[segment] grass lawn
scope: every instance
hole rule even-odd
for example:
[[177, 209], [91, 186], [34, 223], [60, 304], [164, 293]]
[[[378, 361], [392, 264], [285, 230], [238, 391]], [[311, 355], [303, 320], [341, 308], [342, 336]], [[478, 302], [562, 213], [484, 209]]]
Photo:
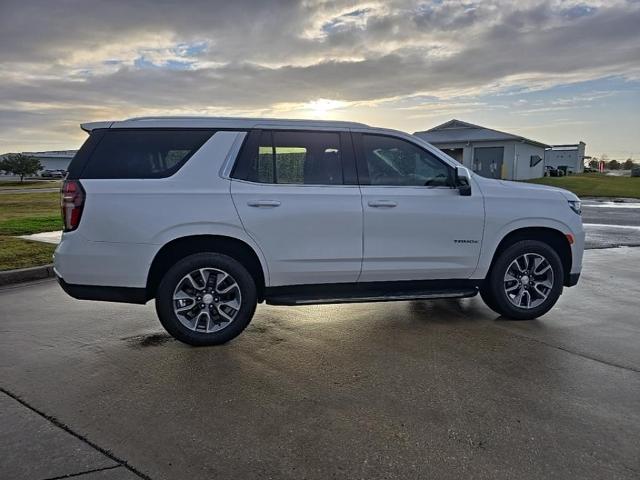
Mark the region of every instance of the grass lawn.
[[12, 237], [0, 236], [0, 271], [48, 264], [52, 262], [52, 255], [56, 245], [39, 242], [29, 241]]
[[30, 193], [0, 194], [0, 235], [22, 235], [62, 229], [62, 223], [59, 204], [59, 194], [54, 192], [46, 192], [42, 193]]
[[35, 181], [26, 181], [22, 182], [16, 181], [0, 181], [0, 190], [24, 188], [27, 189], [54, 188], [60, 188], [62, 183], [60, 180], [39, 180]]
[[15, 236], [22, 235], [27, 235], [35, 233], [62, 230], [62, 222], [59, 214], [56, 215], [37, 217], [16, 218], [0, 221], [0, 235], [11, 235]]
[[62, 229], [62, 223], [59, 204], [59, 194], [51, 192], [37, 193], [0, 194], [0, 271], [18, 268], [23, 268], [51, 263], [55, 245], [39, 242], [29, 241], [11, 237], [15, 235], [22, 235]]
[[527, 181], [530, 183], [542, 184], [567, 189], [579, 196], [640, 198], [640, 177], [628, 177], [608, 176], [597, 174], [585, 174], [571, 175], [563, 177], [545, 177]]

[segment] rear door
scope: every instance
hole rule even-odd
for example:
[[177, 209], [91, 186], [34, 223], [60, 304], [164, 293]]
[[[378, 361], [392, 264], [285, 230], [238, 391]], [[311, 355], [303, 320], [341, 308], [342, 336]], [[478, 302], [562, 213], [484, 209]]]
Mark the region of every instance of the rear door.
[[429, 280], [434, 279], [466, 279], [473, 273], [478, 262], [484, 227], [484, 209], [482, 195], [477, 190], [470, 196], [461, 196], [453, 184], [454, 168], [419, 145], [400, 137], [354, 132], [364, 211], [364, 245], [361, 281]]
[[262, 250], [268, 262], [270, 286], [343, 282], [355, 282], [360, 274], [362, 255], [362, 203], [356, 176], [352, 145], [349, 132], [313, 131], [254, 130], [250, 133], [232, 173], [231, 194], [244, 227]]

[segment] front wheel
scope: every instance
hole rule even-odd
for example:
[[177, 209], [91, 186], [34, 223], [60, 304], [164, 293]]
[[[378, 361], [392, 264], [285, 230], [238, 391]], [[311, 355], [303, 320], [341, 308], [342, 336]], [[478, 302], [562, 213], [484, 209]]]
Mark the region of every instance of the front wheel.
[[481, 293], [487, 304], [493, 310], [507, 318], [517, 320], [527, 320], [536, 318], [545, 314], [554, 306], [562, 292], [564, 275], [562, 262], [554, 249], [544, 242], [532, 240], [524, 240], [510, 246], [496, 259]]
[[173, 337], [185, 343], [196, 346], [222, 344], [234, 338], [242, 332], [252, 319], [257, 303], [256, 286], [253, 278], [242, 264], [229, 256], [213, 253], [199, 253], [183, 258], [167, 271], [160, 284], [156, 296], [156, 308], [161, 324]]

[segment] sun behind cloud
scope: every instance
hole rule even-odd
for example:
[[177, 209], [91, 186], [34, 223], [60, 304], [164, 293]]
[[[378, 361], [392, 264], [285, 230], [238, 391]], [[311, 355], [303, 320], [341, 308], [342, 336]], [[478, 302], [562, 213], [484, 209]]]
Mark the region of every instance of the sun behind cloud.
[[344, 108], [348, 105], [348, 102], [341, 101], [322, 98], [318, 98], [320, 99], [313, 100], [305, 104], [305, 110], [309, 111], [310, 114], [317, 118], [325, 118], [329, 116], [329, 112], [339, 109]]

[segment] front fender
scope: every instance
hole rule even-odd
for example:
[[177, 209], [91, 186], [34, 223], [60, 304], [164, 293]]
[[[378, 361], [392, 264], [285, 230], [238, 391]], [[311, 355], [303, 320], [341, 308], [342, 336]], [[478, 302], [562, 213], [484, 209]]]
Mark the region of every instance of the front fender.
[[488, 273], [490, 267], [497, 249], [501, 242], [510, 234], [518, 230], [528, 228], [547, 228], [555, 230], [564, 235], [568, 233], [575, 234], [574, 230], [567, 224], [559, 220], [545, 217], [527, 217], [514, 220], [498, 227], [489, 228], [485, 228], [485, 235], [481, 249], [480, 259], [476, 270], [472, 276], [473, 279], [485, 278]]

